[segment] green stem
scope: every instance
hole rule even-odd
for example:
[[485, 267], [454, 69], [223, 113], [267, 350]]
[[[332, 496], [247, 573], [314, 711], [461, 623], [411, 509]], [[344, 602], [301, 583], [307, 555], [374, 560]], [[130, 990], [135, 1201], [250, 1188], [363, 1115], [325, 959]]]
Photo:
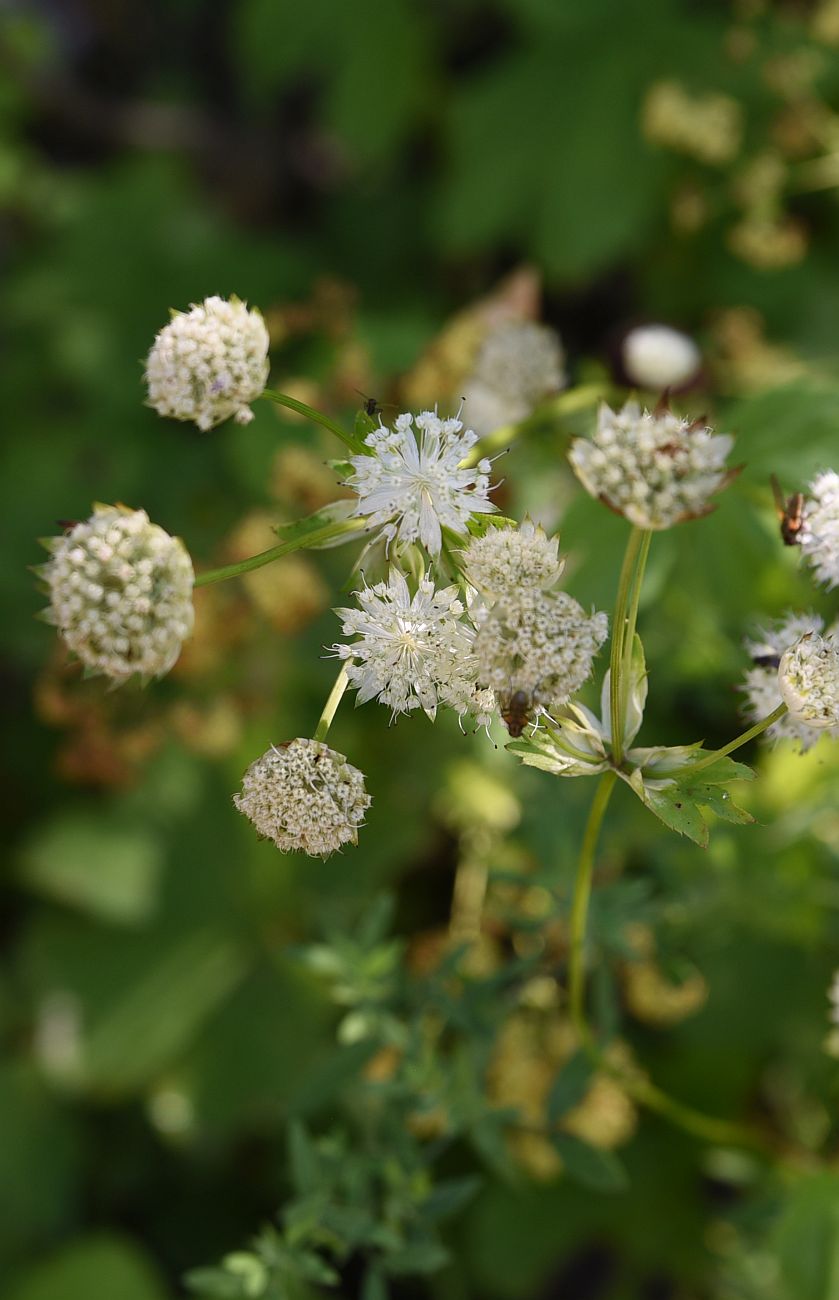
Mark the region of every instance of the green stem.
[[621, 681], [619, 685], [619, 696], [620, 718], [624, 719], [626, 708], [626, 695], [629, 685], [637, 620], [644, 575], [653, 533], [649, 530], [644, 530], [641, 535], [636, 567], [634, 573], [624, 638], [624, 651], [621, 669]]
[[345, 663], [341, 668], [326, 702], [315, 731], [313, 739], [322, 742], [326, 739], [337, 709], [349, 683], [346, 665]]
[[329, 417], [310, 406], [288, 395], [266, 388], [263, 393], [263, 397], [291, 410], [315, 423], [320, 425], [340, 439], [347, 447], [356, 452], [360, 450], [358, 442], [355, 438]]
[[346, 534], [359, 532], [366, 527], [366, 521], [362, 519], [345, 519], [325, 525], [321, 528], [291, 539], [245, 560], [199, 574], [195, 580], [195, 587], [200, 587], [229, 579], [259, 568], [297, 550], [320, 545]]
[[683, 767], [662, 773], [662, 776], [682, 776], [702, 769], [739, 748], [761, 734], [787, 713], [787, 705], [782, 702], [771, 714], [756, 723], [724, 746]]
[[620, 575], [613, 617], [610, 662], [610, 706], [613, 760], [616, 767], [620, 766], [623, 760], [623, 720], [620, 697], [628, 598], [642, 537], [642, 530], [634, 526], [628, 538]]
[[601, 825], [617, 776], [613, 770], [602, 775], [597, 787], [584, 834], [579, 858], [570, 919], [569, 990], [570, 1010], [572, 1021], [584, 1043], [591, 1044], [592, 1036], [586, 1020], [584, 1006], [584, 954], [585, 936], [592, 881], [595, 851]]

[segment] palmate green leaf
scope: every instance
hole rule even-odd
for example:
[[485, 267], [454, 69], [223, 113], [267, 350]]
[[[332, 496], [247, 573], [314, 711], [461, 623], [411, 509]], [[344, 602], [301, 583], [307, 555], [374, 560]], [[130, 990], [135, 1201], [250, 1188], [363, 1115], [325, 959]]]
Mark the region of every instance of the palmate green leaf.
[[[724, 820], [738, 824], [748, 824], [754, 822], [752, 815], [734, 803], [728, 791], [719, 789], [720, 784], [729, 782], [741, 775], [739, 771], [729, 772], [727, 764], [737, 770], [744, 766], [722, 758], [719, 763], [681, 777], [675, 772], [672, 778], [652, 777], [639, 769], [627, 780], [644, 804], [670, 828], [686, 836], [702, 847], [707, 847], [709, 830], [705, 815], [709, 810]], [[714, 780], [715, 771], [720, 774]], [[707, 778], [710, 771], [712, 779]]]
[[620, 1192], [628, 1185], [628, 1179], [624, 1166], [614, 1153], [596, 1148], [571, 1133], [558, 1133], [552, 1136], [552, 1140], [562, 1160], [567, 1175], [584, 1186], [599, 1192]]

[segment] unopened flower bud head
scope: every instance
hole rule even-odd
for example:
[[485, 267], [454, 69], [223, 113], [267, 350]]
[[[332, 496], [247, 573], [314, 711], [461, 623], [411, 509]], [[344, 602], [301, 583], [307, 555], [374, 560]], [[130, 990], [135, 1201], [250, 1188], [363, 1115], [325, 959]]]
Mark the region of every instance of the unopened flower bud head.
[[148, 402], [160, 415], [194, 423], [204, 432], [232, 417], [240, 424], [247, 424], [253, 417], [249, 404], [261, 395], [267, 383], [269, 337], [261, 313], [234, 297], [227, 300], [214, 295], [184, 312], [173, 312], [171, 321], [158, 333], [147, 360], [145, 375], [148, 387]]
[[[773, 713], [783, 701], [778, 672], [783, 655], [803, 637], [812, 633], [820, 636], [824, 631], [824, 621], [816, 613], [789, 613], [783, 618], [759, 630], [755, 637], [746, 640], [746, 648], [752, 660], [742, 688], [746, 698], [743, 712], [749, 722], [758, 722]], [[801, 752], [806, 752], [818, 741], [824, 730], [787, 711], [765, 733], [767, 739], [777, 742], [784, 740], [793, 741]], [[828, 733], [839, 737], [838, 730]]]
[[528, 709], [540, 713], [560, 706], [578, 691], [591, 674], [594, 658], [608, 634], [608, 618], [602, 613], [587, 614], [577, 601], [564, 592], [545, 592], [536, 587], [521, 587], [504, 595], [484, 616], [477, 629], [474, 646], [478, 683], [495, 691], [503, 710], [520, 693], [525, 697]]
[[831, 469], [819, 474], [809, 485], [802, 513], [802, 525], [797, 540], [807, 561], [813, 569], [817, 580], [831, 588], [839, 586], [839, 475]]
[[631, 385], [658, 392], [682, 388], [695, 378], [701, 366], [701, 354], [694, 340], [684, 333], [664, 324], [651, 324], [634, 327], [624, 337], [621, 348], [621, 357], [624, 374]]
[[284, 745], [271, 747], [246, 770], [240, 794], [234, 796], [234, 804], [252, 823], [260, 836], [271, 839], [282, 852], [300, 851], [312, 856], [326, 857], [347, 844], [357, 844], [357, 834], [371, 801], [366, 791], [363, 774], [342, 755], [325, 744], [308, 738], [298, 738]]
[[574, 471], [589, 493], [642, 529], [661, 530], [710, 512], [710, 497], [727, 485], [733, 475], [724, 463], [734, 441], [729, 435], [714, 435], [708, 426], [682, 418], [668, 410], [644, 411], [632, 400], [617, 413], [603, 403], [599, 413], [597, 427], [592, 439], [576, 438], [568, 455]]
[[194, 617], [192, 598], [195, 571], [184, 544], [150, 521], [145, 511], [98, 504], [89, 520], [74, 525], [66, 534], [49, 542], [51, 558], [39, 571], [49, 590], [51, 604], [44, 617], [58, 628], [64, 640], [90, 673], [104, 675], [119, 683], [136, 674], [143, 678], [161, 677], [173, 667], [184, 641], [192, 632]]
[[835, 728], [839, 725], [839, 643], [832, 637], [825, 638], [815, 632], [808, 632], [782, 655], [778, 675], [781, 695], [792, 717], [815, 729]]
[[544, 589], [554, 585], [561, 574], [564, 565], [558, 556], [559, 537], [549, 539], [541, 527], [526, 518], [519, 527], [490, 528], [484, 536], [472, 538], [462, 554], [462, 565], [469, 582], [479, 591], [491, 600], [522, 586]]

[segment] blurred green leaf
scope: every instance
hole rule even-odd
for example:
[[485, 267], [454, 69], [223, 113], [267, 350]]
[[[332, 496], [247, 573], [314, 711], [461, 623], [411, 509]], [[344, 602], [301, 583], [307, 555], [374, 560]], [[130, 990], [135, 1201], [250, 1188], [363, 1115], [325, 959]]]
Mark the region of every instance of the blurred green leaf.
[[98, 1295], [128, 1300], [166, 1300], [170, 1293], [147, 1256], [131, 1242], [115, 1235], [91, 1234], [64, 1248], [43, 1262], [35, 1265], [6, 1293], [8, 1300], [88, 1300]]
[[552, 1135], [552, 1141], [562, 1159], [565, 1170], [572, 1179], [598, 1192], [619, 1192], [625, 1189], [629, 1182], [625, 1168], [614, 1153], [596, 1148], [572, 1134], [560, 1132]]

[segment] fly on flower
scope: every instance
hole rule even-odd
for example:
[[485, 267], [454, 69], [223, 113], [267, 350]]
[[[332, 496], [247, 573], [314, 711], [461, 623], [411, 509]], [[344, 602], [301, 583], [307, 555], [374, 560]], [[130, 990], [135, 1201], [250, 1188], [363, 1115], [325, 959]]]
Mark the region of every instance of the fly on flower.
[[773, 474], [770, 479], [780, 528], [780, 535], [786, 547], [800, 544], [800, 535], [803, 523], [804, 493], [796, 492], [785, 498], [777, 477]]

